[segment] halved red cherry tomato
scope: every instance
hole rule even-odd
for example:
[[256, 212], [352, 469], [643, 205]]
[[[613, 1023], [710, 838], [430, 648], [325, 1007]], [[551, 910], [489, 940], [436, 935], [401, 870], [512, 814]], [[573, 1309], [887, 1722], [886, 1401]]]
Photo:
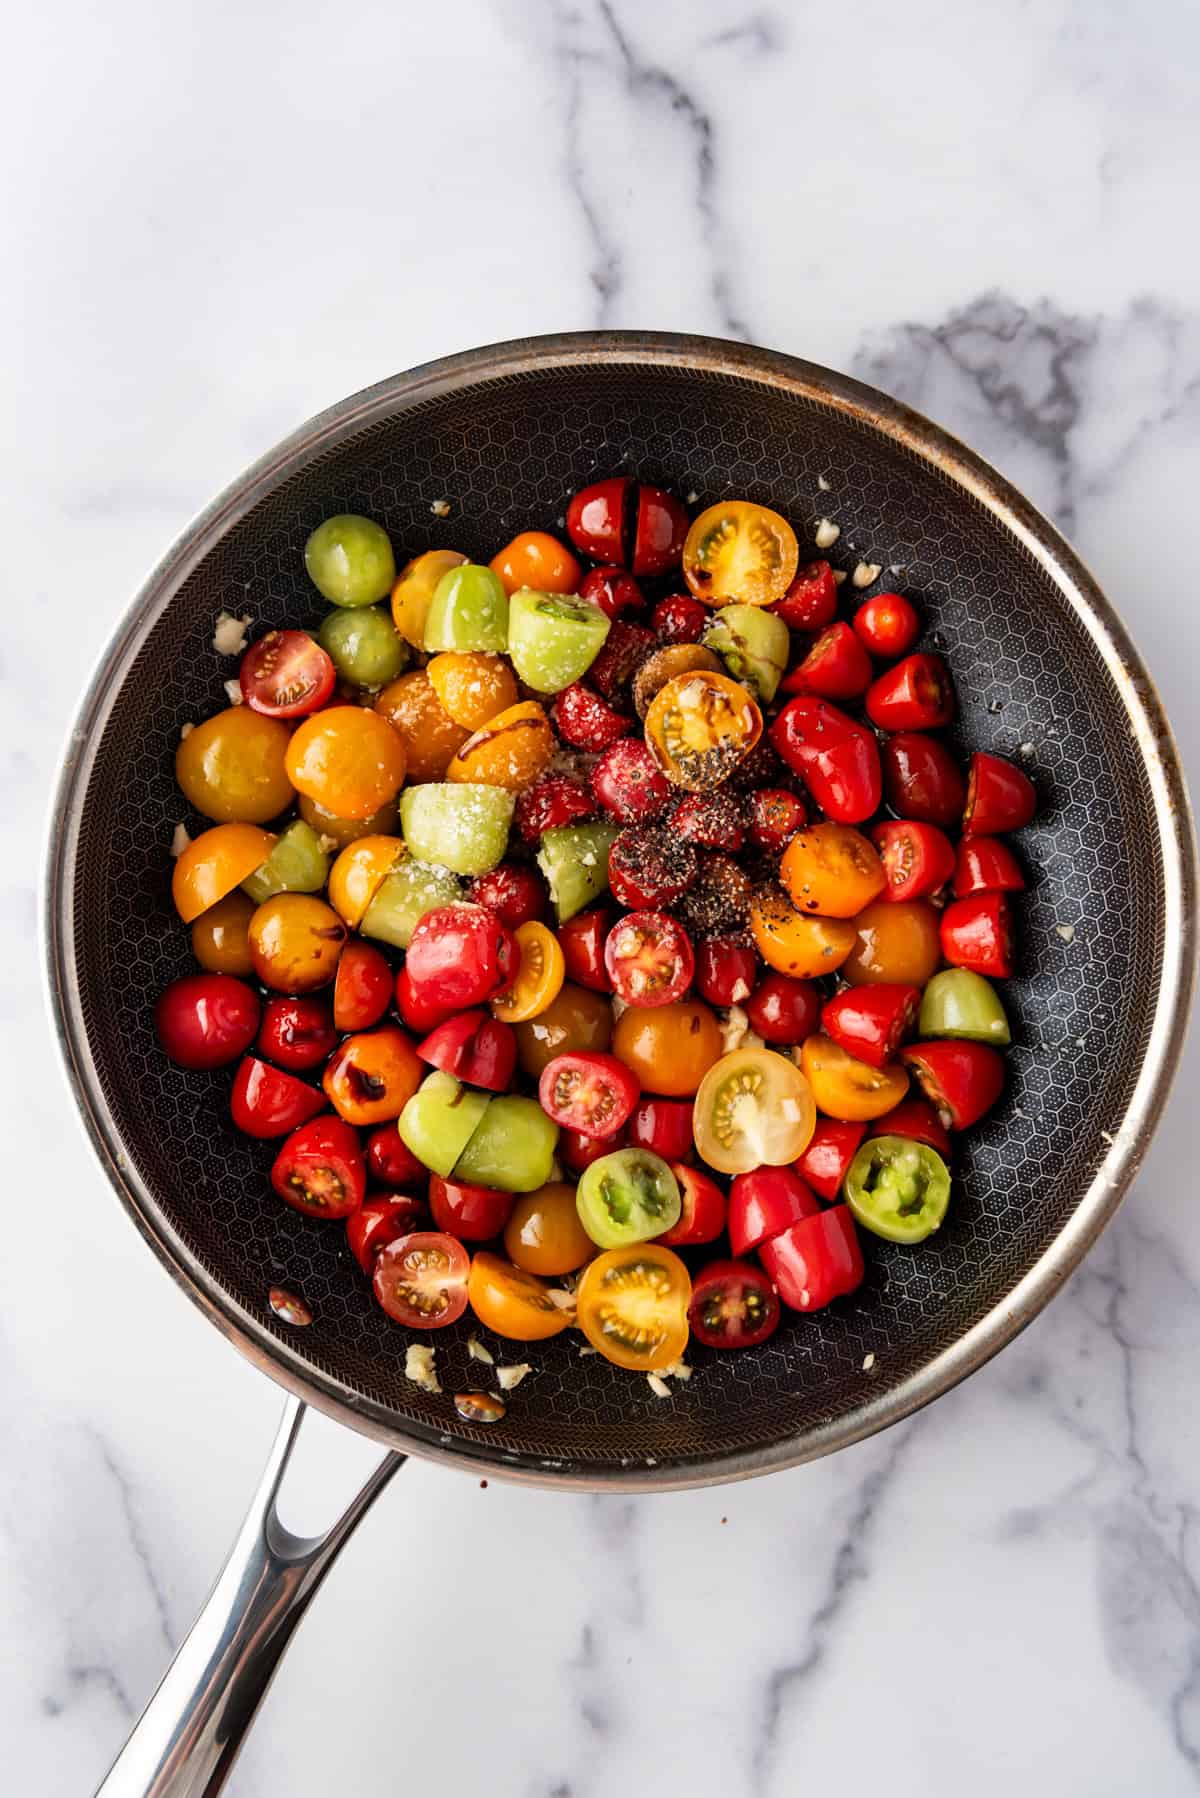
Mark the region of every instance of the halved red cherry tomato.
[[454, 1015], [438, 1024], [418, 1046], [416, 1051], [421, 1060], [467, 1084], [504, 1093], [510, 1085], [516, 1064], [516, 1040], [511, 1027], [479, 1009]]
[[433, 1220], [437, 1229], [466, 1241], [486, 1241], [500, 1235], [506, 1226], [513, 1203], [513, 1194], [471, 1183], [444, 1179], [435, 1174], [430, 1177], [428, 1197]]
[[472, 881], [469, 890], [471, 901], [494, 911], [508, 929], [515, 932], [523, 924], [541, 919], [545, 913], [548, 897], [544, 883], [533, 868], [506, 862]]
[[886, 820], [873, 827], [870, 834], [881, 856], [887, 881], [882, 897], [896, 902], [927, 896], [939, 890], [952, 876], [955, 864], [955, 851], [948, 838], [935, 825], [909, 820]]
[[625, 1125], [641, 1092], [638, 1081], [628, 1067], [614, 1056], [598, 1051], [581, 1051], [555, 1056], [541, 1072], [538, 1094], [542, 1109], [560, 1127], [595, 1137], [609, 1138]]
[[908, 1096], [890, 1112], [871, 1123], [868, 1132], [870, 1136], [892, 1135], [908, 1138], [926, 1144], [945, 1158], [951, 1153], [951, 1140], [937, 1113], [927, 1099], [917, 1096]]
[[369, 1128], [397, 1118], [420, 1084], [425, 1072], [407, 1035], [395, 1025], [384, 1025], [376, 1030], [348, 1035], [328, 1062], [323, 1078], [323, 1088], [335, 1110], [349, 1123]]
[[634, 911], [652, 911], [679, 898], [694, 881], [699, 870], [697, 851], [686, 838], [673, 835], [667, 827], [646, 825], [626, 827], [615, 840], [610, 851], [608, 872], [611, 891], [618, 903]]
[[745, 1003], [750, 1027], [770, 1045], [792, 1045], [800, 1043], [819, 1029], [822, 998], [821, 989], [811, 980], [794, 978], [773, 970], [766, 974]]
[[376, 1258], [372, 1277], [375, 1296], [387, 1314], [395, 1321], [411, 1329], [439, 1329], [457, 1320], [466, 1308], [470, 1260], [462, 1243], [445, 1233], [417, 1231], [384, 1246]]
[[615, 476], [593, 483], [576, 493], [567, 507], [566, 528], [574, 547], [595, 562], [622, 567], [628, 561], [625, 545], [631, 481], [629, 476]]
[[593, 601], [610, 619], [616, 619], [623, 610], [643, 607], [645, 600], [642, 591], [634, 577], [623, 568], [615, 566], [600, 566], [592, 569], [578, 586], [579, 597]]
[[1015, 971], [1012, 912], [1011, 903], [1004, 893], [985, 893], [953, 901], [942, 914], [940, 933], [942, 953], [949, 963], [989, 977], [1009, 978]]
[[812, 1217], [804, 1219], [760, 1247], [760, 1258], [782, 1301], [794, 1309], [807, 1313], [822, 1308], [835, 1298], [852, 1292], [861, 1284], [865, 1271], [861, 1248], [851, 1214], [843, 1203]]
[[901, 1058], [913, 1073], [925, 1095], [948, 1129], [966, 1130], [988, 1111], [1000, 1097], [1005, 1081], [1005, 1058], [996, 1050], [979, 1042], [963, 1039], [927, 1041], [908, 1045], [901, 1053]]
[[[576, 1173], [582, 1173], [594, 1161], [626, 1145], [626, 1131], [619, 1131], [613, 1136], [600, 1138], [590, 1137], [573, 1130], [565, 1130], [560, 1132], [557, 1150], [566, 1166]], [[690, 1108], [689, 1104], [689, 1142], [690, 1138]]]
[[332, 1219], [350, 1216], [362, 1204], [366, 1187], [366, 1169], [356, 1132], [339, 1118], [319, 1117], [294, 1130], [277, 1155], [271, 1171], [271, 1182], [276, 1193], [294, 1208], [310, 1216]]
[[211, 1069], [226, 1065], [244, 1053], [254, 1039], [259, 1023], [260, 1003], [254, 991], [242, 981], [228, 974], [204, 974], [184, 976], [167, 987], [155, 1005], [155, 1023], [160, 1042], [167, 1056], [178, 1065], [193, 1070]]
[[962, 773], [952, 753], [939, 739], [920, 733], [899, 733], [886, 740], [883, 753], [883, 773], [888, 803], [900, 817], [945, 827], [956, 826], [963, 808], [965, 789]]
[[606, 939], [605, 964], [616, 993], [627, 1005], [649, 1008], [674, 1002], [688, 990], [696, 967], [691, 942], [680, 924], [664, 912], [634, 911], [621, 918]]
[[868, 651], [881, 658], [888, 659], [904, 656], [912, 647], [919, 635], [920, 621], [917, 611], [908, 599], [897, 593], [883, 592], [873, 596], [862, 605], [853, 620], [853, 629]]
[[821, 698], [802, 695], [790, 701], [779, 714], [769, 732], [770, 741], [784, 761], [801, 778], [829, 819], [852, 825], [863, 821], [879, 808], [882, 784], [879, 753], [875, 738], [870, 731]]
[[755, 1346], [769, 1339], [778, 1326], [781, 1314], [778, 1296], [762, 1270], [747, 1262], [725, 1259], [709, 1263], [695, 1278], [688, 1315], [692, 1332], [703, 1345], [717, 1349], [735, 1349]]
[[785, 594], [770, 608], [792, 629], [803, 631], [819, 630], [832, 621], [837, 611], [837, 585], [831, 565], [825, 560], [816, 560], [799, 567]]
[[693, 1141], [693, 1104], [691, 1100], [653, 1097], [644, 1097], [636, 1104], [628, 1122], [627, 1134], [630, 1144], [651, 1150], [670, 1163], [678, 1162], [691, 1150]]
[[564, 957], [566, 981], [595, 991], [610, 992], [613, 986], [604, 961], [604, 948], [612, 923], [612, 914], [603, 908], [582, 912], [559, 926], [557, 935]]
[[368, 1029], [382, 1018], [393, 996], [394, 978], [390, 965], [381, 952], [368, 943], [355, 939], [347, 943], [339, 959], [333, 994], [333, 1017], [338, 1030], [345, 1032]]
[[680, 1161], [670, 1164], [680, 1189], [682, 1209], [678, 1221], [654, 1240], [673, 1247], [702, 1245], [715, 1240], [726, 1227], [726, 1200], [724, 1192], [709, 1175]]
[[248, 1135], [261, 1139], [286, 1135], [324, 1109], [327, 1102], [323, 1093], [257, 1057], [247, 1056], [237, 1070], [231, 1095], [231, 1116], [236, 1127]]
[[741, 850], [745, 837], [744, 811], [738, 797], [726, 788], [720, 788], [713, 793], [688, 793], [672, 810], [669, 827], [700, 846], [732, 851]]
[[415, 926], [406, 955], [405, 970], [422, 1001], [448, 1011], [476, 1006], [511, 984], [520, 962], [513, 938], [495, 913], [482, 905], [457, 903], [428, 910]]
[[[272, 997], [265, 1006], [257, 1046], [262, 1055], [293, 1072], [307, 1071], [323, 1063], [336, 1045], [337, 1033], [326, 1006], [318, 999], [310, 997]], [[389, 997], [392, 983], [389, 973], [388, 984]]]
[[514, 812], [514, 822], [524, 842], [536, 844], [544, 832], [593, 817], [599, 808], [596, 799], [580, 783], [564, 775], [544, 774], [518, 796]]
[[820, 1022], [824, 1032], [850, 1055], [877, 1068], [882, 1068], [894, 1058], [901, 1044], [915, 1029], [921, 998], [920, 988], [912, 984], [877, 983], [849, 987], [834, 996], [824, 1006]]
[[698, 643], [709, 622], [710, 612], [701, 602], [690, 595], [674, 594], [659, 602], [652, 615], [652, 626], [659, 640], [665, 644]]
[[673, 495], [657, 487], [643, 485], [639, 489], [631, 566], [636, 576], [655, 576], [665, 574], [679, 563], [690, 524], [686, 510]]
[[400, 1137], [395, 1122], [389, 1122], [375, 1129], [367, 1140], [367, 1163], [371, 1175], [383, 1185], [393, 1188], [401, 1188], [413, 1185], [423, 1185], [428, 1177], [428, 1169], [417, 1158]]
[[818, 1214], [821, 1208], [809, 1187], [792, 1166], [761, 1167], [735, 1177], [730, 1187], [728, 1223], [731, 1247], [736, 1256], [747, 1254], [804, 1218]]
[[952, 891], [957, 899], [982, 893], [1024, 890], [1026, 882], [1019, 862], [1007, 844], [995, 837], [971, 837], [963, 840], [959, 846]]
[[307, 633], [299, 630], [269, 631], [245, 652], [238, 673], [243, 700], [251, 709], [269, 717], [288, 719], [306, 715], [322, 707], [334, 692], [336, 668], [328, 653]]
[[391, 1242], [427, 1227], [429, 1219], [426, 1207], [415, 1197], [386, 1195], [369, 1199], [346, 1219], [347, 1245], [365, 1274], [371, 1276], [378, 1253]]
[[838, 1198], [844, 1177], [863, 1139], [867, 1126], [861, 1122], [848, 1122], [820, 1117], [808, 1148], [795, 1164], [798, 1171], [820, 1197], [831, 1203]]
[[781, 853], [795, 835], [807, 823], [807, 813], [803, 801], [796, 795], [782, 788], [765, 788], [753, 792], [750, 797], [751, 834], [755, 843], [761, 848], [771, 853]]
[[743, 1004], [751, 993], [758, 965], [755, 953], [748, 945], [730, 939], [712, 938], [701, 942], [696, 952], [696, 986], [702, 997], [712, 1004], [720, 1006]]
[[873, 682], [866, 694], [865, 709], [878, 728], [890, 731], [919, 731], [939, 728], [950, 723], [955, 713], [955, 698], [948, 668], [941, 657], [933, 654], [919, 654], [906, 657]]
[[832, 700], [848, 700], [857, 698], [866, 693], [874, 678], [874, 669], [867, 652], [849, 624], [839, 619], [822, 631], [803, 659], [781, 682], [780, 690], [787, 693], [813, 693]]
[[977, 752], [971, 757], [962, 823], [963, 834], [967, 836], [992, 836], [1021, 828], [1030, 822], [1036, 810], [1036, 790], [1026, 774], [1012, 762], [992, 754]]

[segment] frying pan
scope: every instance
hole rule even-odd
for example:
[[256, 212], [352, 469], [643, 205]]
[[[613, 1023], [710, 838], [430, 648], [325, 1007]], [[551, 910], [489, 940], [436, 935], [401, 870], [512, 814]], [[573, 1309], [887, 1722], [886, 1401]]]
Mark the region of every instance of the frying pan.
[[[242, 1532], [199, 1621], [101, 1790], [111, 1798], [216, 1793], [294, 1627], [347, 1533], [408, 1453], [513, 1480], [558, 1487], [652, 1491], [746, 1478], [825, 1454], [903, 1418], [982, 1364], [1049, 1300], [1112, 1214], [1144, 1155], [1180, 1054], [1193, 974], [1197, 879], [1194, 841], [1180, 765], [1152, 684], [1121, 623], [1069, 546], [994, 470], [922, 417], [875, 391], [815, 365], [716, 339], [606, 332], [545, 337], [470, 351], [390, 379], [325, 411], [255, 465], [202, 515], [151, 575], [105, 655], [71, 736], [53, 821], [47, 885], [47, 952], [53, 1008], [72, 1087], [98, 1154], [130, 1218], [179, 1285], [243, 1354], [288, 1390], [284, 1423]], [[225, 1081], [168, 1067], [152, 1036], [153, 999], [191, 960], [169, 900], [167, 847], [185, 811], [171, 774], [181, 725], [209, 714], [232, 667], [211, 648], [217, 613], [252, 614], [255, 631], [317, 618], [300, 553], [308, 532], [330, 512], [361, 511], [385, 523], [402, 557], [442, 544], [484, 560], [519, 527], [559, 527], [566, 494], [619, 467], [704, 503], [740, 494], [774, 505], [805, 533], [826, 512], [842, 522], [846, 567], [861, 554], [919, 600], [931, 641], [949, 657], [960, 689], [962, 740], [1025, 760], [1040, 786], [1041, 812], [1023, 840], [1033, 879], [1023, 909], [1022, 973], [1006, 989], [1017, 1034], [1005, 1103], [959, 1150], [955, 1201], [944, 1229], [918, 1251], [873, 1241], [865, 1287], [827, 1313], [789, 1319], [768, 1345], [734, 1356], [695, 1354], [695, 1377], [664, 1403], [643, 1380], [579, 1352], [572, 1334], [535, 1346], [535, 1372], [492, 1426], [460, 1418], [449, 1395], [487, 1383], [467, 1354], [467, 1320], [437, 1336], [440, 1397], [405, 1380], [405, 1338], [378, 1309], [336, 1230], [279, 1206], [264, 1178], [271, 1154], [226, 1125]], [[302, 1542], [282, 1528], [274, 1503], [307, 1404], [390, 1449], [349, 1511], [322, 1537]], [[303, 1295], [314, 1321], [301, 1330], [273, 1313], [266, 1295], [278, 1285]]]

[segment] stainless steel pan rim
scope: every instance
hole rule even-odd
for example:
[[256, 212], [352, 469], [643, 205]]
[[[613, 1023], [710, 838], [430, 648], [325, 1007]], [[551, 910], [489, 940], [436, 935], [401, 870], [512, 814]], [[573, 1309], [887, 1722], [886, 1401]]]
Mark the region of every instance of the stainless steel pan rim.
[[[311, 420], [251, 467], [199, 516], [153, 571], [100, 661], [69, 739], [50, 824], [43, 924], [52, 1013], [73, 1094], [111, 1183], [144, 1237], [180, 1286], [245, 1357], [294, 1394], [332, 1417], [398, 1450], [459, 1466], [475, 1464], [516, 1482], [583, 1489], [668, 1490], [745, 1479], [818, 1457], [899, 1421], [976, 1370], [1034, 1317], [1057, 1291], [1111, 1217], [1141, 1164], [1179, 1062], [1195, 974], [1197, 863], [1195, 838], [1179, 758], [1153, 683], [1117, 616], [1082, 563], [1053, 527], [987, 463], [923, 417], [854, 380], [805, 361], [723, 340], [663, 333], [565, 333], [487, 346], [429, 363], [351, 396]], [[127, 1156], [96, 1074], [83, 1021], [74, 951], [74, 867], [83, 797], [109, 710], [141, 646], [172, 594], [229, 529], [285, 476], [374, 421], [465, 384], [548, 366], [576, 367], [596, 363], [700, 369], [790, 391], [869, 424], [964, 488], [1039, 561], [1081, 621], [1117, 683], [1130, 717], [1131, 747], [1144, 761], [1163, 858], [1165, 950], [1158, 998], [1143, 1063], [1120, 1129], [1071, 1218], [1028, 1273], [985, 1317], [904, 1383], [798, 1440], [659, 1468], [651, 1463], [586, 1471], [552, 1462], [508, 1462], [468, 1442], [396, 1427], [390, 1416], [335, 1381], [320, 1377], [217, 1286], [173, 1230]]]

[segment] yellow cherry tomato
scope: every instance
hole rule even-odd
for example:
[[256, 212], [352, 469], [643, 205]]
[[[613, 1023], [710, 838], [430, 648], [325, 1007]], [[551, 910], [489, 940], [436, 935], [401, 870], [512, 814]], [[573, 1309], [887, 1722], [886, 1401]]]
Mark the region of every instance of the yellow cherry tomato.
[[701, 1001], [685, 1000], [650, 1009], [631, 1007], [624, 1011], [613, 1029], [612, 1053], [635, 1073], [645, 1091], [664, 1096], [687, 1097], [695, 1093], [710, 1068], [721, 1058], [722, 1046], [720, 1027], [712, 1010]]
[[722, 674], [697, 669], [671, 678], [657, 691], [645, 715], [646, 741], [658, 766], [673, 784], [689, 791], [708, 791], [722, 783], [745, 754], [757, 744], [763, 729], [762, 713], [745, 687]]
[[580, 1268], [594, 1254], [594, 1245], [584, 1229], [578, 1215], [574, 1185], [564, 1182], [551, 1182], [532, 1193], [517, 1195], [503, 1237], [505, 1249], [511, 1261], [522, 1270], [541, 1277], [559, 1277]]
[[288, 994], [303, 994], [325, 985], [333, 979], [347, 935], [345, 924], [328, 904], [313, 895], [282, 893], [257, 908], [249, 927], [249, 940], [255, 975], [266, 987]]
[[403, 741], [407, 759], [407, 777], [412, 784], [435, 782], [443, 778], [451, 761], [471, 732], [455, 723], [444, 710], [425, 670], [418, 670], [402, 676], [381, 690], [374, 703], [374, 710], [391, 725]]
[[544, 710], [537, 702], [529, 701], [508, 708], [467, 739], [447, 768], [445, 777], [451, 781], [480, 783], [500, 787], [511, 792], [520, 792], [540, 776], [548, 766], [555, 750], [555, 740]]
[[517, 1341], [543, 1340], [560, 1334], [572, 1320], [569, 1310], [557, 1306], [551, 1299], [545, 1284], [534, 1275], [508, 1263], [498, 1256], [485, 1251], [473, 1256], [468, 1283], [468, 1302], [481, 1323], [499, 1335]]
[[287, 752], [287, 771], [295, 788], [341, 818], [368, 818], [395, 797], [406, 776], [405, 743], [382, 715], [355, 705], [332, 706], [302, 721], [292, 737]]
[[861, 831], [844, 824], [825, 822], [802, 829], [789, 841], [780, 865], [780, 880], [798, 911], [840, 919], [852, 918], [881, 893], [887, 881], [883, 864], [873, 844]]
[[256, 906], [246, 894], [235, 890], [197, 918], [191, 928], [192, 953], [200, 966], [207, 971], [243, 977], [254, 972], [248, 939], [248, 927]]
[[794, 978], [812, 978], [834, 972], [845, 962], [856, 942], [855, 924], [844, 920], [807, 915], [795, 909], [784, 894], [775, 888], [756, 892], [750, 908], [749, 923], [756, 950], [769, 967]]
[[328, 881], [328, 899], [342, 920], [352, 929], [357, 929], [370, 904], [395, 862], [407, 852], [402, 838], [385, 835], [361, 837], [342, 850], [331, 868]]
[[682, 553], [683, 572], [690, 591], [706, 603], [718, 607], [731, 603], [769, 605], [783, 597], [796, 573], [799, 554], [796, 535], [783, 516], [768, 508], [748, 501], [724, 501], [706, 509], [691, 523]]
[[528, 588], [538, 592], [573, 594], [577, 592], [582, 570], [579, 562], [563, 544], [546, 532], [528, 531], [518, 535], [492, 559], [490, 566], [510, 597], [519, 589]]
[[398, 632], [415, 648], [423, 649], [426, 617], [436, 586], [444, 574], [466, 562], [467, 557], [453, 550], [433, 549], [409, 561], [401, 571], [392, 589], [391, 602], [393, 621]]
[[275, 844], [276, 837], [252, 824], [230, 823], [216, 826], [196, 837], [176, 860], [172, 880], [172, 896], [179, 915], [185, 924], [189, 924], [235, 889], [265, 861]]
[[691, 1297], [691, 1280], [684, 1262], [669, 1249], [649, 1242], [604, 1251], [588, 1264], [581, 1275], [576, 1294], [577, 1320], [590, 1345], [608, 1360], [625, 1369], [648, 1373], [668, 1367], [681, 1357], [689, 1338], [688, 1309]]
[[176, 752], [175, 771], [179, 786], [195, 810], [219, 822], [262, 824], [276, 817], [290, 805], [294, 796], [286, 765], [290, 734], [286, 723], [261, 715], [247, 706], [233, 705], [195, 728], [180, 743]]
[[546, 1011], [562, 989], [565, 976], [565, 959], [557, 938], [545, 925], [537, 921], [528, 921], [515, 931], [515, 941], [520, 951], [520, 960], [516, 979], [511, 986], [492, 998], [490, 1004], [493, 1015], [498, 1019], [513, 1024], [528, 1021]]
[[766, 1048], [745, 1048], [723, 1055], [705, 1076], [695, 1097], [693, 1123], [696, 1147], [703, 1160], [723, 1174], [740, 1174], [762, 1165], [781, 1166], [795, 1161], [807, 1148], [816, 1124], [816, 1107], [807, 1076], [787, 1057]]
[[608, 996], [566, 982], [545, 1010], [529, 1021], [515, 1027], [519, 1063], [525, 1073], [537, 1080], [548, 1063], [559, 1055], [583, 1050], [605, 1052], [610, 1048], [613, 1031], [612, 1009]]
[[432, 657], [425, 670], [443, 709], [454, 722], [470, 731], [475, 731], [518, 702], [519, 694], [516, 680], [507, 662], [501, 656], [480, 652], [446, 652]]
[[828, 1037], [818, 1034], [807, 1039], [800, 1049], [801, 1067], [811, 1087], [817, 1108], [828, 1117], [847, 1122], [869, 1121], [882, 1116], [901, 1102], [910, 1083], [906, 1069], [896, 1063], [877, 1069], [854, 1058]]
[[903, 902], [878, 901], [865, 908], [854, 920], [855, 940], [842, 968], [844, 977], [855, 984], [887, 983], [908, 984], [924, 987], [942, 962], [937, 909], [923, 899]]
[[340, 849], [365, 836], [393, 833], [399, 821], [398, 805], [393, 801], [389, 801], [370, 817], [365, 819], [342, 819], [316, 803], [305, 794], [298, 796], [298, 807], [301, 817], [321, 836], [327, 839], [326, 847]]

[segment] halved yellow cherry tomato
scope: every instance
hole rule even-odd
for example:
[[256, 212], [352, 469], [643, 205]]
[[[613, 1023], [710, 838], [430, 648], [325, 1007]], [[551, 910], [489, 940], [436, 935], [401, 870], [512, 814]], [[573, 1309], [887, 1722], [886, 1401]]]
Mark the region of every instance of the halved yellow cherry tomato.
[[172, 897], [182, 922], [189, 924], [235, 889], [265, 861], [275, 844], [275, 836], [256, 826], [239, 822], [215, 826], [195, 838], [177, 859], [172, 878]]
[[855, 925], [849, 921], [807, 915], [795, 909], [781, 891], [766, 889], [755, 894], [749, 913], [750, 930], [759, 955], [771, 968], [795, 978], [811, 978], [834, 972], [845, 962], [857, 940]]
[[402, 838], [385, 835], [373, 835], [357, 839], [340, 852], [330, 871], [328, 881], [328, 900], [350, 929], [357, 929], [372, 900], [396, 861], [407, 852]]
[[454, 722], [470, 731], [475, 731], [518, 702], [519, 694], [516, 680], [507, 662], [501, 656], [480, 652], [445, 652], [432, 657], [425, 670], [443, 709]]
[[520, 534], [492, 559], [490, 567], [500, 580], [509, 596], [524, 587], [540, 592], [573, 594], [577, 591], [582, 571], [579, 562], [563, 544], [546, 532], [528, 531]]
[[880, 1117], [892, 1109], [903, 1099], [909, 1084], [908, 1072], [901, 1066], [893, 1063], [878, 1069], [856, 1059], [826, 1036], [819, 1034], [807, 1038], [800, 1051], [801, 1067], [811, 1087], [817, 1108], [828, 1117], [847, 1122], [867, 1121]]
[[290, 732], [287, 724], [236, 704], [195, 727], [178, 745], [175, 764], [176, 780], [192, 806], [205, 816], [223, 822], [262, 824], [276, 817], [292, 803], [293, 794], [286, 763]]
[[448, 781], [481, 783], [501, 787], [510, 792], [520, 792], [545, 771], [554, 753], [555, 740], [544, 710], [536, 701], [526, 701], [505, 710], [468, 738], [445, 771]]
[[783, 597], [796, 572], [799, 556], [796, 534], [781, 515], [766, 507], [747, 501], [726, 501], [707, 508], [691, 523], [682, 553], [683, 572], [689, 589], [706, 603], [717, 607], [736, 602], [753, 605], [768, 605]]
[[512, 1262], [520, 1269], [541, 1277], [559, 1277], [576, 1270], [593, 1256], [595, 1247], [579, 1219], [575, 1186], [566, 1182], [552, 1182], [531, 1193], [517, 1195], [504, 1232], [504, 1246]]
[[256, 908], [252, 900], [241, 891], [233, 891], [196, 919], [191, 928], [191, 944], [194, 957], [203, 969], [242, 977], [253, 973], [253, 964], [248, 941], [248, 926]]
[[249, 943], [256, 977], [267, 987], [288, 994], [303, 994], [314, 990], [332, 981], [347, 935], [345, 924], [328, 904], [312, 895], [286, 893], [275, 896], [257, 908], [249, 927]]
[[787, 845], [780, 866], [780, 880], [798, 911], [840, 919], [852, 918], [881, 893], [887, 881], [882, 862], [870, 839], [852, 826], [827, 821], [800, 830]]
[[382, 689], [374, 703], [374, 710], [390, 724], [404, 743], [407, 760], [407, 778], [414, 784], [434, 782], [443, 778], [451, 761], [471, 732], [455, 723], [444, 710], [426, 671], [422, 669], [403, 675]]
[[558, 1307], [550, 1297], [546, 1285], [534, 1275], [510, 1264], [497, 1255], [485, 1251], [475, 1255], [472, 1261], [468, 1285], [468, 1302], [482, 1324], [499, 1335], [517, 1341], [543, 1340], [560, 1334], [572, 1320], [569, 1309]]
[[423, 649], [426, 617], [435, 588], [444, 574], [467, 561], [467, 557], [456, 551], [445, 549], [433, 549], [409, 561], [401, 571], [392, 589], [391, 602], [393, 621], [398, 632], [415, 648]]
[[529, 921], [515, 931], [515, 941], [520, 951], [520, 962], [516, 979], [511, 986], [492, 998], [490, 1004], [493, 1015], [498, 1019], [510, 1023], [524, 1022], [543, 1013], [558, 995], [565, 980], [565, 959], [557, 938], [545, 925], [537, 921]]
[[938, 912], [927, 900], [895, 902], [879, 900], [866, 907], [854, 920], [855, 941], [842, 969], [845, 978], [856, 984], [885, 983], [909, 984], [924, 987], [942, 962]]
[[794, 1063], [775, 1051], [750, 1047], [725, 1054], [707, 1073], [696, 1095], [693, 1111], [695, 1145], [702, 1159], [719, 1172], [734, 1174], [750, 1171], [761, 1165], [782, 1166], [795, 1160], [805, 1151], [815, 1129], [816, 1109], [808, 1079]]
[[648, 1242], [602, 1252], [584, 1268], [576, 1293], [577, 1320], [590, 1345], [608, 1360], [623, 1368], [647, 1373], [666, 1368], [680, 1358], [689, 1340], [688, 1309], [691, 1297], [691, 1280], [684, 1262], [670, 1249]]
[[287, 752], [287, 772], [295, 788], [342, 818], [366, 818], [395, 797], [405, 778], [406, 758], [404, 742], [384, 717], [360, 706], [332, 706], [302, 721], [292, 737]]
[[758, 743], [763, 727], [762, 714], [746, 688], [723, 674], [697, 669], [671, 678], [658, 690], [647, 711], [645, 721], [646, 741], [656, 762], [672, 783], [689, 791], [707, 791], [722, 783], [745, 754]]

